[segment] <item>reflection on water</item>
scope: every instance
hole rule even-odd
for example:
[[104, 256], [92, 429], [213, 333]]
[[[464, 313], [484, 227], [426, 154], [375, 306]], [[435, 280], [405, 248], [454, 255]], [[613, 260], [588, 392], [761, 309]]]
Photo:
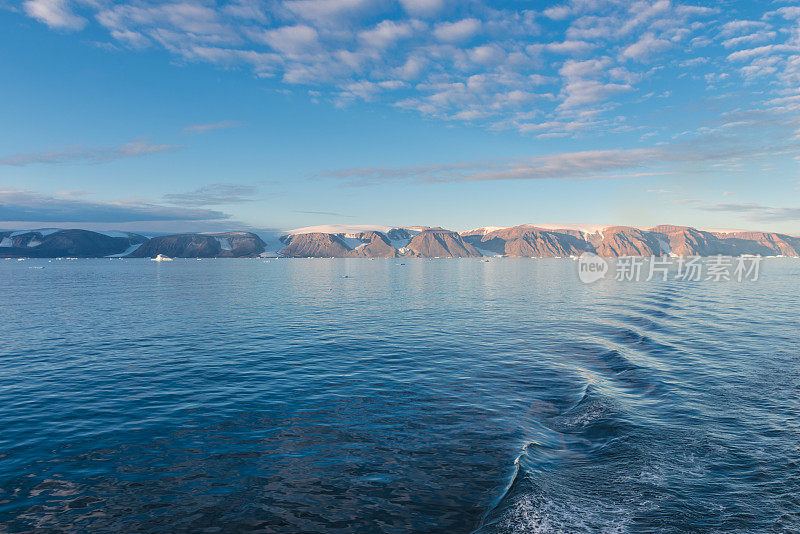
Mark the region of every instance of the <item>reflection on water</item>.
[[337, 532], [639, 532], [800, 531], [800, 345], [797, 314], [800, 261], [768, 260], [756, 283], [657, 282], [580, 284], [569, 260], [403, 260], [231, 260], [170, 262], [86, 260], [63, 262], [30, 259], [46, 268], [33, 270], [14, 262], [0, 262], [3, 292], [0, 296], [0, 531]]

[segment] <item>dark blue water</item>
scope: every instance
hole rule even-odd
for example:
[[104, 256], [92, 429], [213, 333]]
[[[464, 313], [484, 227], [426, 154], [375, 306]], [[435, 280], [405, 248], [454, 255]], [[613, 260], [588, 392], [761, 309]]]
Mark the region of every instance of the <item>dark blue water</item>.
[[4, 261], [0, 270], [0, 532], [476, 532], [800, 532], [800, 261], [769, 259], [758, 283], [664, 282], [580, 284], [571, 260], [492, 260], [302, 260], [178, 260], [160, 265], [146, 260]]

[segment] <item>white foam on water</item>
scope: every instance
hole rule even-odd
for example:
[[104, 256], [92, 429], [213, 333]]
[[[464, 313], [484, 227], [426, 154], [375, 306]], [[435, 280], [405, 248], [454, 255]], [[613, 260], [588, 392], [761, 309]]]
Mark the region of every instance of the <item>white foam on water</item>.
[[510, 508], [504, 511], [502, 519], [493, 523], [491, 527], [499, 527], [500, 532], [527, 533], [590, 533], [621, 534], [629, 531], [629, 513], [622, 508], [611, 506], [604, 506], [596, 501], [568, 498], [564, 502], [542, 497], [531, 496], [521, 496]]

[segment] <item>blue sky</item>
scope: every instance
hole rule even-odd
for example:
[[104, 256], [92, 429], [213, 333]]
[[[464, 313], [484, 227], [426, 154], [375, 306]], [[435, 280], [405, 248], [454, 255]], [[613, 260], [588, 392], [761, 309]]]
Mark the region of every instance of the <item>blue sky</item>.
[[168, 231], [294, 227], [321, 224], [439, 225], [455, 229], [527, 223], [686, 224], [706, 228], [745, 228], [800, 233], [800, 3], [791, 1], [694, 3], [587, 0], [556, 2], [441, 0], [278, 0], [135, 2], [96, 0], [0, 1], [0, 227], [70, 226]]

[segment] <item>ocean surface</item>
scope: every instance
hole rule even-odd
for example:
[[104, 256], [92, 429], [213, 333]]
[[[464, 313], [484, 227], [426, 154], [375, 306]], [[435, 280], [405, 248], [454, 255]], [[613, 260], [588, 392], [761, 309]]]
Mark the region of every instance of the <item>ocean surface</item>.
[[767, 259], [757, 282], [601, 282], [583, 285], [571, 260], [179, 260], [161, 264], [144, 260], [0, 261], [0, 532], [323, 532], [327, 533], [698, 532], [800, 532], [800, 260]]

